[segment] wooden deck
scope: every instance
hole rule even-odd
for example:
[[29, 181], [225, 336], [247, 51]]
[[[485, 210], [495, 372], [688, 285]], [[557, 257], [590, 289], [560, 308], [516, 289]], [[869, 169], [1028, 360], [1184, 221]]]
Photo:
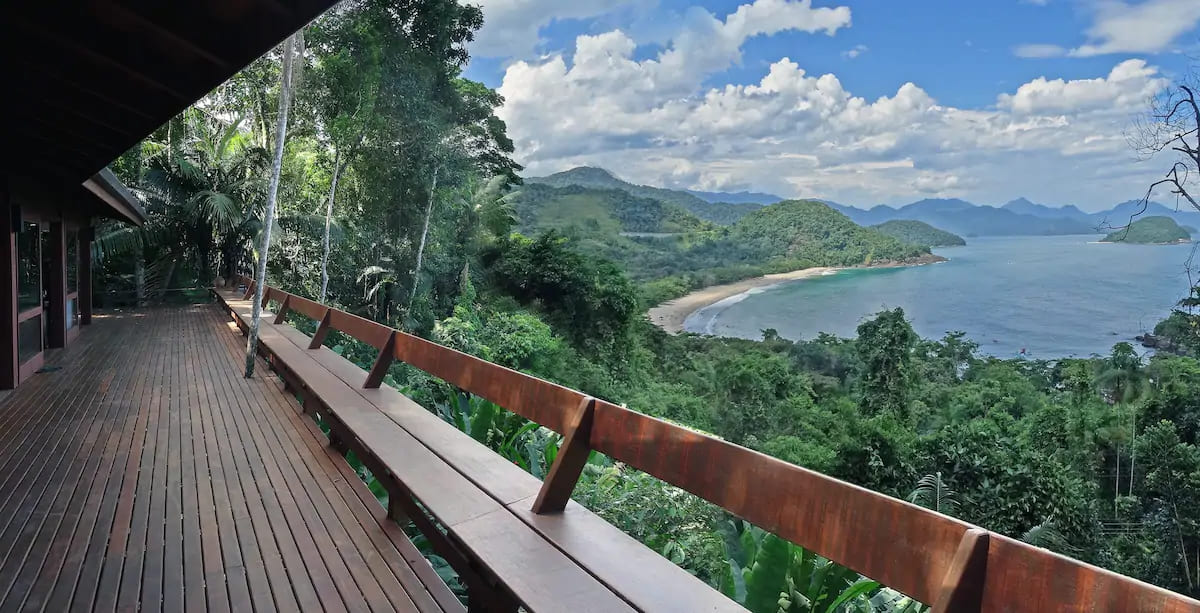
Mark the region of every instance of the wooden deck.
[[38, 375], [0, 400], [0, 610], [197, 611], [436, 611], [462, 609], [431, 568], [312, 423], [261, 362], [253, 380], [240, 376], [243, 340], [217, 305], [201, 305], [97, 317], [69, 352], [47, 355], [47, 364], [62, 369]]

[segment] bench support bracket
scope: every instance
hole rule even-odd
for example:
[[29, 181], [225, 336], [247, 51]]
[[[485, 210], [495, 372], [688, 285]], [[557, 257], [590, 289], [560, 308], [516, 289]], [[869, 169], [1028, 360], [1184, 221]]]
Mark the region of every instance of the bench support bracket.
[[575, 414], [567, 425], [562, 446], [560, 448], [532, 507], [533, 512], [539, 514], [563, 512], [591, 452], [590, 437], [596, 402], [594, 398], [586, 397], [581, 402]]
[[971, 528], [965, 532], [942, 584], [938, 597], [932, 608], [932, 613], [962, 613], [977, 612], [981, 610], [984, 583], [986, 578], [989, 535], [988, 531], [978, 528]]
[[381, 349], [363, 385], [367, 389], [374, 389], [379, 388], [391, 365], [394, 359], [396, 337], [397, 333], [393, 331], [389, 335], [387, 340]]
[[319, 349], [323, 345], [324, 341], [327, 336], [330, 329], [332, 309], [327, 308], [318, 326], [307, 349], [311, 350]]

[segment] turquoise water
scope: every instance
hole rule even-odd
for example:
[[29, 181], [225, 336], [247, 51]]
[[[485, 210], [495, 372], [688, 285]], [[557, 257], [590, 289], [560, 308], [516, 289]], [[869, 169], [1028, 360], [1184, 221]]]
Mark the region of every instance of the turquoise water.
[[1187, 264], [1193, 245], [1150, 246], [1095, 243], [1099, 236], [973, 238], [967, 246], [934, 250], [951, 261], [919, 267], [841, 271], [833, 275], [781, 284], [722, 301], [693, 313], [684, 325], [687, 331], [759, 339], [763, 329], [774, 328], [786, 339], [811, 339], [821, 331], [854, 337], [857, 324], [883, 308], [902, 307], [920, 335], [933, 338], [958, 329], [980, 344], [981, 351], [1000, 357], [1016, 357], [1023, 347], [1031, 358], [1049, 358], [1108, 353], [1114, 344], [1152, 328], [1188, 290]]

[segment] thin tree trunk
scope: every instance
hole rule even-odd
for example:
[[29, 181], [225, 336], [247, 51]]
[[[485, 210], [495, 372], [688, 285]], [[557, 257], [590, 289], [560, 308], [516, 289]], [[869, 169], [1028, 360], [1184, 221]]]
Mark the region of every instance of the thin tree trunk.
[[1136, 412], [1132, 418], [1131, 433], [1130, 452], [1131, 458], [1130, 462], [1129, 477], [1128, 495], [1133, 497], [1133, 492], [1135, 476], [1136, 448]]
[[1120, 481], [1120, 469], [1119, 456], [1120, 448], [1119, 443], [1115, 445], [1115, 467], [1114, 490], [1114, 498], [1113, 502], [1114, 508], [1114, 518], [1116, 518], [1118, 511], [1118, 499], [1120, 495], [1119, 491]]
[[335, 151], [334, 170], [331, 181], [330, 191], [327, 204], [323, 242], [323, 253], [321, 263], [321, 282], [318, 302], [325, 303], [327, 294], [328, 278], [328, 263], [330, 248], [331, 222], [337, 186], [341, 169], [341, 149]]
[[[323, 253], [321, 265], [322, 278], [318, 302], [325, 303], [327, 295], [328, 277], [328, 262], [330, 250], [330, 239], [332, 215], [339, 178], [343, 168], [342, 153], [340, 149], [335, 152], [334, 171], [332, 178], [329, 197], [327, 205], [323, 243]], [[362, 142], [365, 132], [365, 125], [360, 130], [353, 144], [347, 153], [346, 158], [352, 157], [358, 146]]]
[[172, 258], [168, 265], [166, 273], [163, 277], [163, 281], [159, 291], [158, 303], [162, 304], [166, 300], [168, 291], [174, 276], [177, 260], [177, 258]]
[[1184, 540], [1178, 512], [1177, 504], [1173, 501], [1172, 506], [1175, 518], [1179, 545], [1181, 549], [1181, 556], [1188, 584], [1189, 593], [1192, 591], [1194, 583], [1193, 582]]
[[423, 252], [426, 245], [432, 209], [434, 203], [438, 174], [438, 166], [435, 165], [432, 176], [431, 186], [429, 196], [422, 234], [417, 253], [408, 310], [410, 313], [417, 293], [419, 283], [419, 276], [421, 271], [423, 260]]
[[274, 219], [283, 158], [290, 101], [293, 64], [293, 54], [297, 36], [293, 34], [284, 43], [278, 117], [272, 174], [269, 185], [263, 224], [262, 240], [257, 267], [254, 300], [252, 307], [252, 319], [247, 341], [245, 368], [245, 378], [251, 378], [253, 374], [258, 341], [263, 295], [266, 284], [266, 269], [272, 229]]

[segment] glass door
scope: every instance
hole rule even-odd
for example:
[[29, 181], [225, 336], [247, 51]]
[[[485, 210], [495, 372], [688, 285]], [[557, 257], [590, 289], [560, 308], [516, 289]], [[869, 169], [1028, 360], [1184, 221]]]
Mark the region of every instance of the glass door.
[[42, 230], [37, 222], [23, 221], [17, 237], [18, 314], [18, 360], [20, 364], [20, 379], [24, 379], [41, 366], [44, 346], [44, 316], [42, 282]]

